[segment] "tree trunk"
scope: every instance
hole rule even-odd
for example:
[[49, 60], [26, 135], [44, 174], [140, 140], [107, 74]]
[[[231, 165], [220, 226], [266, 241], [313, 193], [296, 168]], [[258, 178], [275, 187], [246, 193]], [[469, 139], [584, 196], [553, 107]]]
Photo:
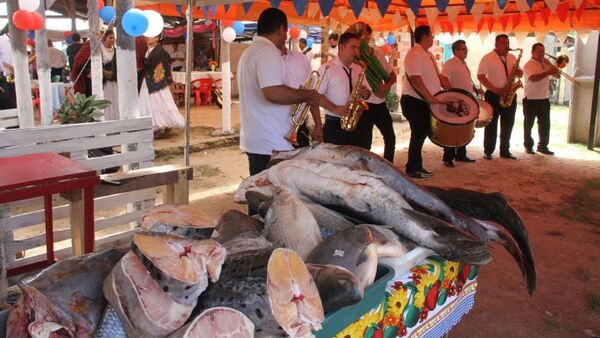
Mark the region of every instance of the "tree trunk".
[[116, 51], [117, 59], [117, 75], [119, 110], [120, 119], [130, 119], [140, 117], [139, 111], [137, 85], [137, 73], [135, 47], [135, 38], [128, 35], [122, 28], [121, 19], [126, 11], [134, 7], [133, 0], [121, 0], [117, 2], [116, 12], [117, 10], [117, 20], [116, 24], [117, 30], [117, 47]]
[[[20, 128], [28, 128], [34, 126], [33, 110], [33, 106], [31, 98], [31, 84], [28, 66], [28, 59], [26, 49], [26, 32], [15, 27], [12, 20], [12, 15], [8, 15], [9, 21], [9, 27], [12, 53], [14, 72], [17, 107], [19, 123]], [[7, 0], [7, 13], [13, 13], [19, 9], [18, 4], [18, 0]]]
[[[53, 118], [53, 104], [51, 84], [51, 72], [48, 60], [48, 50], [46, 29], [44, 25], [40, 30], [36, 31], [35, 36], [36, 64], [37, 68], [40, 97], [40, 109], [41, 125], [50, 125]], [[38, 11], [46, 21], [44, 3], [42, 2]]]

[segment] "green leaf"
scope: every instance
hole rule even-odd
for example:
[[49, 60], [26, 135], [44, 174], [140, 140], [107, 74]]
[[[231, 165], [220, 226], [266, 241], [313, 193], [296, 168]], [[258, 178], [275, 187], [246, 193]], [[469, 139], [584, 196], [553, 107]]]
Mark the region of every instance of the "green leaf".
[[389, 327], [385, 327], [383, 334], [383, 338], [393, 338], [397, 337], [397, 332], [398, 328], [394, 326], [387, 326]]
[[373, 326], [369, 326], [365, 331], [363, 337], [366, 338], [370, 338], [372, 337], [376, 330]]

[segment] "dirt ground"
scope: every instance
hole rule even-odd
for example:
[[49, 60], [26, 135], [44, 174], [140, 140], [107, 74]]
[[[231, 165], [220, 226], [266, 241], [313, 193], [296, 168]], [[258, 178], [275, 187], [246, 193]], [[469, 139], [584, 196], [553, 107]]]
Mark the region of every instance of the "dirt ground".
[[[531, 299], [527, 294], [525, 284], [517, 266], [505, 250], [497, 245], [492, 245], [493, 261], [480, 270], [479, 286], [474, 309], [450, 332], [449, 337], [597, 337], [600, 333], [600, 210], [600, 152], [588, 151], [583, 145], [566, 144], [567, 109], [563, 107], [553, 108], [551, 141], [550, 148], [556, 152], [555, 156], [525, 154], [522, 144], [522, 114], [519, 109], [513, 133], [511, 151], [519, 160], [499, 159], [497, 151], [492, 161], [483, 159], [483, 130], [477, 130], [475, 138], [468, 147], [469, 156], [478, 159], [474, 164], [458, 163], [455, 168], [445, 168], [441, 160], [442, 149], [427, 141], [423, 152], [425, 168], [434, 171], [434, 176], [418, 183], [443, 187], [459, 187], [488, 192], [502, 192], [523, 218], [528, 229], [537, 269], [537, 289]], [[244, 206], [233, 204], [232, 194], [242, 178], [248, 176], [247, 159], [236, 146], [193, 153], [190, 160], [196, 172], [190, 191], [191, 202], [215, 217], [232, 208], [244, 210]], [[395, 165], [403, 167], [406, 161], [409, 136], [408, 123], [395, 122], [397, 140]], [[381, 135], [377, 131], [373, 152], [383, 154], [383, 145]], [[157, 162], [172, 162], [183, 161], [179, 157], [165, 156]], [[234, 110], [234, 125], [238, 121]]]

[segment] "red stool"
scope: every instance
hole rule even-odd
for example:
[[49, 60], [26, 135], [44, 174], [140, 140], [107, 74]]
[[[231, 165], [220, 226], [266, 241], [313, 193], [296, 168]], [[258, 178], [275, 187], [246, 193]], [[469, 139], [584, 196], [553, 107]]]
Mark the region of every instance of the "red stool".
[[[213, 80], [209, 78], [207, 79], [197, 79], [191, 82], [192, 88], [192, 93], [194, 94], [196, 106], [200, 106], [202, 103], [207, 104], [211, 104], [212, 100], [211, 96], [213, 85]], [[205, 98], [202, 100], [202, 96]]]

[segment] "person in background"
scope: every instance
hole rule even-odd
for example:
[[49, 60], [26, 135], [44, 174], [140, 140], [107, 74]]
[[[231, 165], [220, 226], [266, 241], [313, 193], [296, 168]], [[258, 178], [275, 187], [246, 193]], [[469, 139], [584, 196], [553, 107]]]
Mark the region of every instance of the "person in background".
[[185, 122], [175, 103], [169, 88], [169, 84], [171, 80], [171, 59], [169, 54], [160, 44], [160, 36], [147, 38], [147, 50], [144, 61], [144, 77], [139, 95], [140, 113], [141, 116], [151, 116], [155, 133], [155, 138], [160, 138], [165, 136], [169, 128], [184, 128]]
[[300, 38], [299, 41], [299, 47], [301, 51], [301, 53], [305, 55], [307, 59], [308, 59], [310, 63], [314, 57], [314, 53], [312, 51], [312, 47], [308, 47], [307, 44], [307, 40], [303, 38]]
[[[481, 90], [474, 87], [471, 77], [470, 70], [465, 62], [468, 52], [465, 40], [457, 40], [452, 45], [452, 51], [454, 55], [444, 64], [440, 75], [449, 82], [450, 88], [458, 88], [471, 93], [475, 92], [483, 94]], [[444, 147], [443, 163], [447, 167], [454, 167], [454, 160], [469, 163], [476, 161], [467, 157], [466, 145], [459, 147]]]
[[524, 89], [525, 95], [523, 102], [524, 124], [524, 146], [528, 154], [536, 154], [533, 149], [534, 141], [531, 135], [532, 128], [536, 118], [538, 122], [538, 133], [539, 137], [537, 151], [543, 154], [550, 155], [555, 155], [548, 147], [550, 134], [550, 115], [549, 84], [550, 76], [558, 77], [559, 69], [545, 60], [545, 46], [541, 43], [535, 43], [532, 47], [532, 58], [524, 65], [525, 83]]
[[140, 36], [135, 38], [136, 58], [137, 76], [138, 94], [139, 94], [144, 78], [144, 63], [145, 57], [148, 47], [147, 41], [144, 36]]
[[67, 58], [66, 54], [54, 47], [51, 40], [48, 38], [48, 62], [51, 69], [51, 76], [52, 82], [61, 82], [63, 79], [63, 71], [67, 64]]
[[77, 54], [81, 48], [82, 44], [81, 41], [81, 37], [79, 33], [73, 33], [71, 37], [72, 37], [73, 43], [67, 47], [66, 52], [66, 54], [68, 58], [68, 62], [69, 70], [73, 68], [74, 59]]
[[9, 109], [16, 108], [16, 96], [14, 82], [7, 81], [7, 78], [14, 76], [14, 69], [12, 63], [12, 55], [10, 39], [7, 32], [8, 30], [8, 25], [7, 23], [0, 36], [0, 109]]
[[338, 56], [338, 46], [339, 36], [337, 33], [333, 33], [329, 35], [328, 39], [329, 45], [329, 49], [326, 55], [325, 56], [326, 60], [332, 59]]
[[120, 119], [118, 100], [117, 71], [117, 67], [115, 45], [115, 33], [111, 30], [107, 30], [104, 34], [101, 45], [100, 43], [103, 68], [103, 82], [104, 98], [112, 102], [110, 106], [105, 109], [105, 120], [116, 120]]

